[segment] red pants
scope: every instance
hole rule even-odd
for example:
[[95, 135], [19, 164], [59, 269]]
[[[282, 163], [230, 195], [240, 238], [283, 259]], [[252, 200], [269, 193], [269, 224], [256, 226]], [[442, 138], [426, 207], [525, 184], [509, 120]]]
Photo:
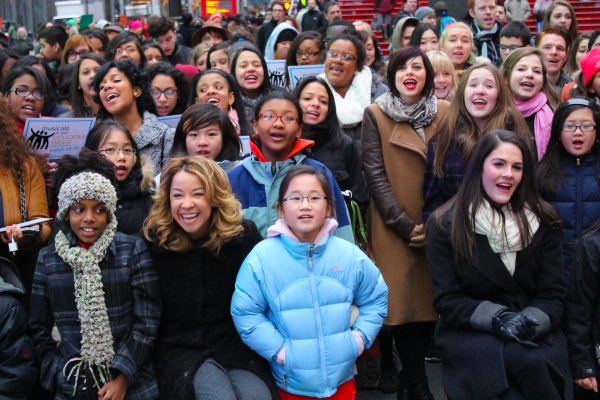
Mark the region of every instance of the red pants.
[[[353, 379], [341, 385], [337, 388], [337, 392], [332, 396], [326, 398], [324, 399], [331, 400], [354, 400], [356, 393], [356, 388], [354, 379]], [[280, 400], [301, 400], [318, 399], [317, 397], [313, 397], [291, 394], [281, 390], [279, 390]]]

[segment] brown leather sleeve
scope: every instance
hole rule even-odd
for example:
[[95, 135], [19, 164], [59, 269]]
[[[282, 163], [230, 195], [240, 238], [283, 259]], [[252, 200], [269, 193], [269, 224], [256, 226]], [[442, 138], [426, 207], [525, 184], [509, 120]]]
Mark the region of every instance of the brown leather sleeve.
[[385, 224], [399, 236], [409, 241], [409, 236], [416, 225], [412, 220], [402, 209], [396, 197], [388, 180], [383, 160], [382, 144], [377, 121], [373, 112], [370, 108], [366, 108], [364, 114], [362, 125], [362, 159], [365, 177], [369, 193], [379, 213], [383, 219]]
[[[38, 218], [47, 218], [49, 214], [46, 189], [45, 181], [36, 162], [32, 162], [27, 165], [25, 181], [26, 199], [28, 217], [29, 221]], [[48, 239], [51, 229], [48, 221], [42, 224], [39, 234], [35, 236], [29, 236], [25, 235], [19, 242], [19, 248], [23, 250], [30, 249], [43, 243]]]

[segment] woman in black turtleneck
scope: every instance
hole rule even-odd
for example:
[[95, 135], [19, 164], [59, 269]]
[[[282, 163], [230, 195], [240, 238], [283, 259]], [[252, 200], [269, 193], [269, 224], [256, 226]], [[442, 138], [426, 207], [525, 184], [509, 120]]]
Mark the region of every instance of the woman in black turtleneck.
[[310, 156], [325, 165], [332, 173], [342, 191], [351, 190], [353, 199], [358, 203], [364, 217], [369, 201], [363, 174], [361, 161], [354, 142], [349, 136], [344, 134], [340, 127], [336, 113], [336, 107], [332, 92], [325, 81], [316, 77], [308, 77], [299, 82], [292, 94], [298, 99], [302, 107], [304, 115], [304, 126], [302, 138], [314, 141]]

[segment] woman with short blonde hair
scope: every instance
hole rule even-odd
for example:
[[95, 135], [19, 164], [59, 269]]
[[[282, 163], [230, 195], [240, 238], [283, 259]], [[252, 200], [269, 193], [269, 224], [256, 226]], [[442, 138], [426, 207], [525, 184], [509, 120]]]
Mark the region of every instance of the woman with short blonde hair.
[[[433, 67], [435, 74], [435, 87], [434, 96], [440, 100], [444, 100], [451, 101], [455, 93], [458, 86], [459, 80], [451, 60], [447, 54], [441, 51], [432, 50], [427, 52], [426, 54]], [[448, 80], [451, 79], [451, 84], [448, 86]]]
[[[456, 22], [444, 30], [440, 38], [440, 49], [450, 57], [455, 69], [459, 75], [475, 63], [475, 55], [472, 50], [475, 48], [473, 34], [469, 26], [461, 22]], [[454, 54], [462, 52], [462, 55]]]

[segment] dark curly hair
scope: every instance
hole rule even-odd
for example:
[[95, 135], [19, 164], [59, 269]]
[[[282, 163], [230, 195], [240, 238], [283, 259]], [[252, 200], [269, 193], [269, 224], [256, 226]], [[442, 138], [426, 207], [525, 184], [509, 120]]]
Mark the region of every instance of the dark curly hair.
[[272, 100], [280, 100], [287, 101], [293, 104], [297, 112], [298, 116], [298, 124], [303, 126], [303, 111], [299, 102], [296, 98], [292, 93], [282, 92], [273, 92], [267, 95], [256, 104], [255, 111], [255, 120], [258, 121], [261, 110], [265, 103]]
[[5, 103], [3, 96], [0, 100], [0, 132], [2, 132], [2, 140], [0, 140], [0, 164], [3, 169], [10, 171], [13, 178], [18, 182], [23, 178], [25, 164], [32, 158], [32, 154], [29, 148], [24, 142], [15, 125], [12, 117]]
[[357, 57], [357, 70], [360, 71], [362, 70], [365, 64], [366, 60], [366, 50], [361, 37], [359, 33], [355, 31], [346, 30], [345, 33], [335, 36], [327, 43], [327, 52], [331, 47], [331, 45], [337, 41], [341, 40], [345, 40], [351, 42], [356, 49]]
[[[296, 66], [298, 65], [296, 57], [296, 54], [300, 45], [306, 40], [313, 40], [316, 44], [320, 53], [320, 62], [324, 62], [325, 52], [325, 45], [323, 36], [319, 33], [315, 31], [307, 31], [301, 33], [295, 37], [291, 44], [287, 54], [286, 61], [286, 72], [288, 66]], [[289, 74], [285, 74], [285, 86], [289, 86]]]
[[74, 71], [78, 71], [75, 63], [71, 64], [67, 64], [61, 67], [59, 71], [58, 78], [58, 83], [57, 88], [58, 96], [57, 101], [60, 103], [72, 104], [70, 103], [77, 100], [71, 98], [70, 87], [71, 89], [72, 78]]
[[100, 99], [100, 84], [110, 69], [115, 68], [125, 75], [130, 82], [132, 87], [137, 87], [141, 88], [141, 95], [136, 98], [137, 111], [142, 117], [145, 110], [153, 114], [157, 114], [155, 103], [150, 93], [150, 82], [146, 73], [140, 68], [130, 61], [121, 62], [111, 61], [101, 67], [97, 72], [93, 82], [94, 92], [95, 90], [94, 101], [100, 105], [97, 117], [99, 119], [112, 118], [112, 116], [105, 108]]
[[110, 41], [108, 46], [105, 51], [104, 58], [108, 61], [113, 61], [115, 57], [117, 49], [123, 45], [128, 43], [132, 43], [136, 46], [137, 50], [140, 54], [140, 67], [144, 69], [147, 65], [147, 60], [144, 53], [140, 42], [138, 38], [135, 34], [128, 32], [123, 32], [115, 37]]
[[159, 36], [163, 35], [170, 31], [175, 31], [175, 24], [172, 18], [168, 17], [160, 17], [158, 18], [154, 18], [148, 21], [148, 33], [150, 37], [155, 39]]
[[82, 148], [78, 156], [65, 155], [57, 162], [58, 166], [53, 179], [53, 187], [57, 196], [63, 183], [70, 178], [82, 172], [90, 172], [97, 173], [109, 180], [116, 190], [118, 183], [116, 176], [116, 168], [114, 164], [101, 154], [86, 148]]
[[167, 62], [163, 62], [149, 66], [146, 70], [150, 84], [157, 75], [165, 75], [171, 77], [175, 83], [178, 93], [177, 103], [170, 115], [178, 115], [183, 113], [187, 107], [187, 103], [189, 98], [189, 85], [183, 73]]
[[229, 92], [234, 94], [234, 102], [232, 106], [236, 111], [238, 115], [238, 120], [240, 127], [241, 135], [250, 135], [253, 129], [246, 115], [242, 98], [238, 83], [232, 75], [220, 70], [214, 69], [207, 69], [194, 77], [192, 81], [189, 105], [192, 105], [197, 102], [197, 87], [200, 80], [203, 77], [210, 74], [215, 74], [220, 75], [227, 81], [229, 88]]

